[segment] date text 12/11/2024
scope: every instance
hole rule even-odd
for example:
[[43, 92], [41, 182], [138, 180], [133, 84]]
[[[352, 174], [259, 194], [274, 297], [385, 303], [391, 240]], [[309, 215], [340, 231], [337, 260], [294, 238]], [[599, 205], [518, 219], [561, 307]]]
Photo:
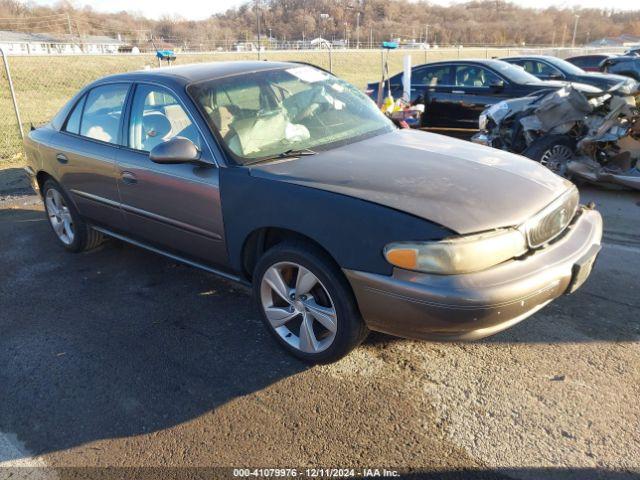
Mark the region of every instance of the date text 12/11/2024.
[[257, 468], [253, 469], [249, 468], [237, 468], [233, 470], [233, 477], [279, 478], [292, 478], [299, 477], [322, 478], [388, 478], [399, 477], [400, 473], [396, 470], [390, 470], [383, 468], [364, 468], [360, 469], [348, 468], [307, 468], [303, 469], [289, 468]]

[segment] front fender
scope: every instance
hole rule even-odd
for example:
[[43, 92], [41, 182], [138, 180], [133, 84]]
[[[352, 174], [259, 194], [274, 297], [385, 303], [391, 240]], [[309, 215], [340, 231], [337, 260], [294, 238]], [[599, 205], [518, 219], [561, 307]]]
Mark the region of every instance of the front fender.
[[223, 217], [230, 265], [237, 271], [242, 271], [242, 248], [248, 236], [258, 228], [275, 227], [291, 230], [311, 238], [324, 248], [342, 268], [388, 275], [392, 274], [392, 268], [384, 258], [382, 252], [385, 245], [393, 241], [428, 240], [438, 240], [454, 234], [451, 230], [436, 224], [402, 212], [360, 199], [323, 190], [280, 181], [253, 177], [247, 167], [221, 168], [220, 181]]

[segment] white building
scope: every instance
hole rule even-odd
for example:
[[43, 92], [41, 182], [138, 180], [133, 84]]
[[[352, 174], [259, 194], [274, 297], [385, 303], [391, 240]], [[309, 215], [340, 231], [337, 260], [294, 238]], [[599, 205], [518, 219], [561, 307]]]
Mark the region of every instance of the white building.
[[38, 33], [30, 33], [7, 31], [0, 31], [0, 48], [8, 54], [18, 55], [41, 54], [78, 54], [82, 53], [97, 54], [110, 54], [117, 53], [124, 44], [121, 40], [105, 36], [87, 36], [75, 37], [68, 35], [61, 35]]

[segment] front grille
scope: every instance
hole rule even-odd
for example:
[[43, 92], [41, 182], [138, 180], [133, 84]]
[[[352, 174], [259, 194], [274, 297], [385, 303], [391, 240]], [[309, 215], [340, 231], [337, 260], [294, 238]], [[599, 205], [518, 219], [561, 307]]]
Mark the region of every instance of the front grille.
[[562, 233], [572, 220], [577, 210], [579, 203], [579, 194], [576, 188], [574, 187], [554, 201], [528, 221], [525, 224], [527, 239], [530, 248], [536, 248], [548, 243]]

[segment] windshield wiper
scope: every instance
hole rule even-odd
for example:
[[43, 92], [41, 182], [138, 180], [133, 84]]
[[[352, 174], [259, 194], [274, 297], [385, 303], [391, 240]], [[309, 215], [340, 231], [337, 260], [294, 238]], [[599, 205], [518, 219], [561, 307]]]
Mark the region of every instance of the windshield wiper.
[[261, 158], [251, 162], [244, 164], [247, 165], [252, 165], [260, 163], [282, 159], [291, 158], [297, 158], [303, 156], [308, 156], [317, 154], [317, 152], [310, 149], [290, 149], [275, 155]]

